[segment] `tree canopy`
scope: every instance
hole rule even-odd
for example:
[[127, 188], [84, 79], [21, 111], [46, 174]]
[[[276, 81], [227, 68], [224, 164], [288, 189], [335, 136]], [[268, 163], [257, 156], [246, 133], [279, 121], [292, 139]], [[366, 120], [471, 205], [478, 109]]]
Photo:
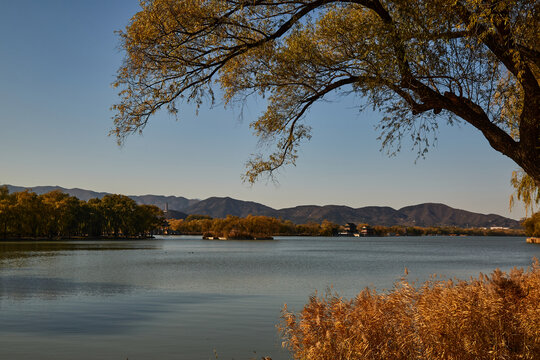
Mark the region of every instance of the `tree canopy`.
[[226, 104], [257, 93], [268, 100], [266, 111], [250, 125], [260, 140], [277, 147], [269, 154], [257, 154], [248, 161], [247, 179], [254, 182], [262, 173], [271, 173], [284, 164], [294, 164], [299, 144], [311, 136], [305, 115], [311, 105], [333, 92], [359, 95], [366, 99], [366, 104], [380, 110], [384, 114], [379, 126], [383, 146], [398, 152], [403, 138], [410, 136], [414, 148], [422, 155], [428, 150], [440, 122], [465, 121], [480, 131], [494, 149], [513, 159], [536, 183], [540, 184], [540, 70], [539, 19], [540, 5], [537, 0], [374, 0], [311, 1], [252, 0], [142, 0], [141, 9], [120, 34], [126, 57], [114, 84], [120, 89], [120, 101], [113, 106], [115, 127], [113, 132], [121, 143], [128, 134], [141, 131], [155, 112], [163, 107], [177, 116], [179, 103], [184, 102], [200, 105], [205, 101], [214, 102], [214, 88], [221, 87]]
[[515, 193], [510, 196], [510, 201], [509, 206], [511, 210], [514, 205], [516, 198], [523, 203], [525, 211], [525, 215], [527, 216], [529, 212], [533, 215], [535, 211], [535, 207], [540, 203], [540, 188], [529, 175], [520, 170], [521, 171], [513, 171], [511, 179], [511, 185], [515, 188]]

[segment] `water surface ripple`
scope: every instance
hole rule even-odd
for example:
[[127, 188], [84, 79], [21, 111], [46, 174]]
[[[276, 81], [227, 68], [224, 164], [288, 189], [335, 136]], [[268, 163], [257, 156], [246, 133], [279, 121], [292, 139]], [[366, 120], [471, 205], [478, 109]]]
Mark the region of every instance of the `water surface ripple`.
[[288, 354], [281, 347], [276, 328], [283, 303], [298, 311], [315, 291], [323, 292], [330, 288], [342, 295], [351, 297], [367, 286], [388, 290], [408, 269], [410, 280], [424, 281], [432, 274], [466, 279], [481, 272], [488, 273], [497, 268], [507, 271], [515, 266], [527, 267], [534, 256], [540, 257], [540, 245], [526, 244], [524, 238], [506, 237], [399, 237], [377, 238], [278, 238], [273, 241], [206, 241], [197, 237], [179, 236], [140, 241], [83, 241], [38, 243], [34, 242], [0, 242], [0, 359], [162, 359], [213, 360], [215, 349], [219, 359], [249, 359], [270, 356], [275, 360], [288, 359]]

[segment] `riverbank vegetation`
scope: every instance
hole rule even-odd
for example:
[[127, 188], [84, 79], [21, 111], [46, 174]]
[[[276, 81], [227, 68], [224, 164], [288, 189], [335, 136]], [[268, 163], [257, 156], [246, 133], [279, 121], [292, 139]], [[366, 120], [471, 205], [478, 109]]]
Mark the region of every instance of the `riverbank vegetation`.
[[21, 192], [8, 193], [7, 187], [0, 187], [0, 238], [4, 239], [37, 238], [109, 237], [143, 237], [163, 226], [163, 213], [158, 207], [151, 205], [137, 205], [135, 201], [126, 196], [120, 195], [107, 195], [100, 199], [91, 199], [87, 202], [59, 191], [53, 191], [40, 195], [28, 190]]
[[428, 227], [412, 226], [374, 226], [372, 229], [374, 236], [457, 236], [523, 236], [525, 232], [521, 229], [495, 228], [461, 228], [453, 226]]
[[490, 276], [482, 275], [469, 281], [431, 279], [418, 288], [404, 279], [397, 283], [392, 291], [382, 292], [366, 288], [352, 300], [345, 300], [334, 293], [323, 296], [313, 296], [298, 315], [284, 308], [280, 328], [286, 346], [295, 359], [309, 360], [360, 359], [458, 359], [462, 360], [491, 359], [537, 359], [540, 351], [540, 263], [536, 260], [527, 271], [514, 269], [508, 274], [497, 269]]
[[[229, 216], [225, 218], [213, 218], [203, 215], [191, 215], [183, 220], [169, 220], [169, 232], [179, 234], [204, 235], [208, 237], [234, 237], [243, 233], [243, 237], [250, 236], [256, 238], [275, 236], [335, 236], [345, 231], [344, 226], [326, 220], [321, 223], [294, 224], [290, 221], [264, 216], [248, 216], [244, 218]], [[389, 226], [370, 226], [366, 224], [358, 224], [356, 229], [363, 229], [365, 235], [372, 236], [420, 236], [427, 235], [506, 236], [524, 236], [524, 231], [519, 229], [487, 228], [467, 228], [449, 227]]]

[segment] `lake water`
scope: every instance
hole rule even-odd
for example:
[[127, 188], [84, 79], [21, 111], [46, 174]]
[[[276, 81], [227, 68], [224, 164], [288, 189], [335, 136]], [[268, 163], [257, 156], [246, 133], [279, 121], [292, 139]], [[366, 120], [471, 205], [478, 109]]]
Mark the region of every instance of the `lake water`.
[[177, 236], [140, 241], [89, 241], [38, 243], [28, 242], [16, 243], [0, 242], [0, 359], [109, 359], [188, 359], [215, 359], [214, 350], [219, 359], [249, 359], [270, 356], [275, 360], [288, 359], [288, 354], [281, 349], [276, 327], [284, 303], [298, 312], [315, 291], [323, 292], [331, 287], [341, 295], [352, 297], [366, 286], [387, 289], [408, 270], [410, 280], [424, 280], [434, 273], [466, 279], [481, 272], [488, 273], [498, 267], [506, 271], [515, 266], [528, 267], [533, 256], [540, 257], [540, 245], [526, 244], [525, 238], [507, 237], [396, 237], [374, 238], [278, 238], [273, 241], [209, 241], [194, 237]]

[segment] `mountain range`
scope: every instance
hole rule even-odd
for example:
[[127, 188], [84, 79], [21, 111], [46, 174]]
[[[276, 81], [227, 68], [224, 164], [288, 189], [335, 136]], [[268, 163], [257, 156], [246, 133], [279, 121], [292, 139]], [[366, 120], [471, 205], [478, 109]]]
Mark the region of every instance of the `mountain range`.
[[[140, 204], [156, 205], [162, 209], [168, 209], [167, 218], [184, 218], [190, 214], [208, 215], [217, 218], [222, 218], [228, 215], [243, 217], [250, 215], [263, 215], [289, 220], [297, 224], [327, 220], [338, 224], [353, 223], [366, 223], [373, 225], [439, 226], [478, 227], [499, 227], [520, 228], [518, 221], [495, 214], [481, 214], [453, 208], [443, 204], [435, 203], [427, 203], [404, 207], [397, 210], [390, 207], [370, 206], [358, 208], [336, 205], [317, 206], [312, 204], [281, 209], [275, 209], [256, 202], [238, 200], [228, 197], [213, 197], [203, 200], [172, 196], [151, 195], [135, 196], [128, 196]], [[36, 186], [28, 189], [38, 194], [42, 194], [54, 190], [58, 190], [86, 201], [92, 198], [101, 198], [109, 193], [91, 191], [77, 188], [68, 189], [57, 186]], [[9, 192], [25, 191], [25, 187], [7, 185]]]

